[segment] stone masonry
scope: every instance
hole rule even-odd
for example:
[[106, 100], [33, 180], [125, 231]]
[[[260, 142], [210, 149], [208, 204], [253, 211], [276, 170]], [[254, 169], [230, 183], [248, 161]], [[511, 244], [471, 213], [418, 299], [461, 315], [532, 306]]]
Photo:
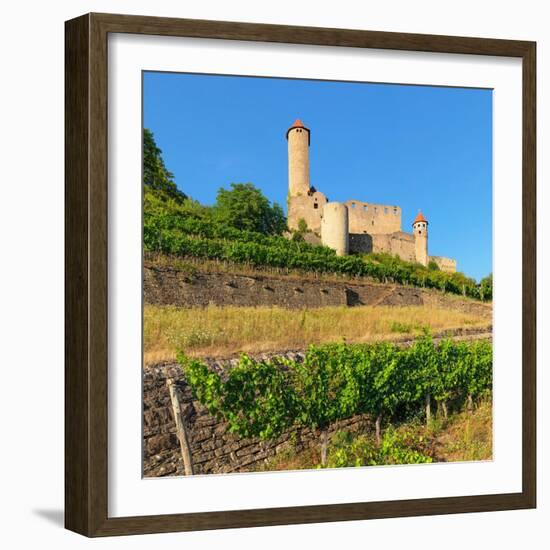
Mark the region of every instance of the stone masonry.
[[230, 305], [251, 307], [258, 306], [294, 308], [314, 308], [328, 306], [345, 306], [350, 307], [363, 305], [402, 306], [424, 305], [457, 310], [483, 315], [491, 316], [491, 305], [456, 296], [448, 296], [436, 290], [392, 284], [384, 284], [367, 281], [356, 282], [326, 278], [320, 279], [270, 274], [249, 276], [233, 273], [198, 271], [193, 274], [170, 267], [161, 267], [145, 261], [143, 294], [146, 304], [157, 305], [171, 305], [183, 307], [204, 307], [209, 305], [226, 306]]
[[[194, 398], [180, 367], [174, 363], [162, 363], [145, 367], [143, 373], [143, 472], [145, 477], [184, 475], [184, 471], [179, 444], [175, 431], [173, 411], [166, 381], [170, 377], [178, 388], [181, 412], [189, 437], [195, 474], [245, 472], [259, 469], [265, 462], [283, 452], [299, 452], [309, 448], [318, 448], [320, 432], [306, 428], [292, 428], [274, 440], [262, 441], [256, 438], [244, 439], [229, 432], [227, 423], [214, 417]], [[365, 433], [374, 430], [373, 421], [368, 415], [358, 415], [333, 423], [329, 428], [329, 437], [338, 431], [347, 431], [353, 433]], [[458, 340], [485, 339], [492, 340], [491, 328], [463, 328], [453, 332], [453, 337]], [[206, 359], [209, 367], [222, 374], [236, 365], [238, 358], [220, 360]], [[265, 360], [275, 355], [298, 361], [303, 360], [304, 354], [301, 350], [256, 355], [256, 359]], [[399, 345], [408, 346], [414, 342], [410, 338], [404, 337], [394, 340]], [[434, 335], [434, 341], [438, 341], [445, 333]]]
[[[428, 237], [427, 232], [428, 222], [420, 212], [412, 224], [412, 233], [402, 232], [402, 210], [398, 205], [376, 204], [352, 199], [340, 203], [330, 202], [327, 196], [310, 183], [309, 149], [311, 142], [311, 132], [298, 118], [286, 133], [288, 144], [288, 166], [289, 172], [287, 205], [288, 209], [288, 227], [292, 230], [299, 229], [301, 221], [305, 222], [309, 231], [321, 239], [323, 244], [332, 248], [340, 255], [352, 253], [384, 252], [398, 256], [407, 261], [417, 262], [426, 266], [433, 260], [442, 271], [456, 272], [456, 261], [449, 258], [428, 255]], [[343, 215], [334, 216], [334, 212], [337, 207], [345, 210], [345, 224]]]

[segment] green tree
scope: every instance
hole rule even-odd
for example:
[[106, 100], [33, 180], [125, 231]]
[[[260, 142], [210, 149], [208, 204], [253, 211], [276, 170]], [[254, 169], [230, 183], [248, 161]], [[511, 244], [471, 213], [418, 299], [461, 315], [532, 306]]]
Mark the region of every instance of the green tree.
[[155, 142], [154, 135], [149, 129], [145, 128], [143, 132], [143, 182], [145, 186], [151, 190], [153, 194], [163, 199], [171, 199], [180, 204], [188, 197], [178, 189], [175, 183], [173, 174], [167, 170], [162, 156], [162, 152]]
[[298, 231], [303, 234], [305, 234], [308, 230], [307, 222], [306, 222], [304, 218], [300, 218], [298, 222]]
[[222, 188], [218, 191], [215, 209], [216, 215], [220, 222], [237, 229], [257, 232], [269, 235], [281, 235], [286, 228], [286, 219], [281, 207], [276, 203], [270, 204], [269, 200], [264, 196], [260, 190], [250, 183], [232, 183], [229, 190]]
[[306, 222], [304, 218], [300, 218], [298, 222], [298, 228], [292, 231], [291, 239], [295, 242], [304, 242], [305, 240], [304, 236], [308, 231], [308, 227]]
[[493, 277], [492, 273], [487, 276], [481, 279], [479, 286], [479, 292], [481, 300], [492, 300], [493, 292]]

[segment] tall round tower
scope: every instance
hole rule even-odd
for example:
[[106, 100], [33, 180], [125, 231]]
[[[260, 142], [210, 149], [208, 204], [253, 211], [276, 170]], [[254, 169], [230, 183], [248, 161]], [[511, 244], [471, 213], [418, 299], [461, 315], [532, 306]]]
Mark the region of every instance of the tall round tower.
[[287, 131], [286, 135], [288, 142], [289, 191], [289, 196], [293, 197], [307, 194], [310, 188], [309, 167], [309, 156], [310, 130], [304, 126], [298, 118]]
[[323, 216], [321, 222], [321, 236], [322, 244], [336, 251], [337, 256], [343, 256], [348, 254], [349, 250], [349, 215], [347, 206], [345, 204], [336, 202], [331, 202], [324, 205], [323, 212]]
[[428, 266], [428, 222], [424, 217], [420, 210], [412, 225], [415, 239], [415, 251], [416, 261], [424, 266]]

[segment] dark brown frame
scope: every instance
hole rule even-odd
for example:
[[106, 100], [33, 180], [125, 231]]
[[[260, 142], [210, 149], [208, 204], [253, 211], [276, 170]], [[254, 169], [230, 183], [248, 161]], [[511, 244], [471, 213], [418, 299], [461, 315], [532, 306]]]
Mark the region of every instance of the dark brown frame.
[[[66, 22], [65, 32], [66, 122], [65, 148], [66, 324], [65, 387], [65, 527], [87, 536], [99, 536], [197, 530], [488, 511], [532, 508], [536, 506], [536, 85], [536, 46], [535, 42], [351, 30], [103, 14], [88, 14]], [[523, 73], [523, 206], [523, 306], [522, 395], [523, 401], [522, 492], [518, 493], [279, 508], [114, 518], [108, 517], [107, 494], [107, 417], [107, 300], [108, 294], [107, 267], [107, 33], [120, 33], [353, 47], [515, 57], [522, 59]]]

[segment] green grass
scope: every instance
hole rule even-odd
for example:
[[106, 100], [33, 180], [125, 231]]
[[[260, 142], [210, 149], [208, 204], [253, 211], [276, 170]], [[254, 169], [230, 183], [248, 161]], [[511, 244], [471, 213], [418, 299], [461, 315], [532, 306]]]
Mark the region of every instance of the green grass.
[[[393, 333], [404, 334], [408, 334], [412, 333], [416, 331], [422, 331], [422, 329], [427, 327], [418, 323], [406, 323], [395, 321], [390, 324], [390, 331]], [[464, 320], [465, 324], [471, 320]]]

